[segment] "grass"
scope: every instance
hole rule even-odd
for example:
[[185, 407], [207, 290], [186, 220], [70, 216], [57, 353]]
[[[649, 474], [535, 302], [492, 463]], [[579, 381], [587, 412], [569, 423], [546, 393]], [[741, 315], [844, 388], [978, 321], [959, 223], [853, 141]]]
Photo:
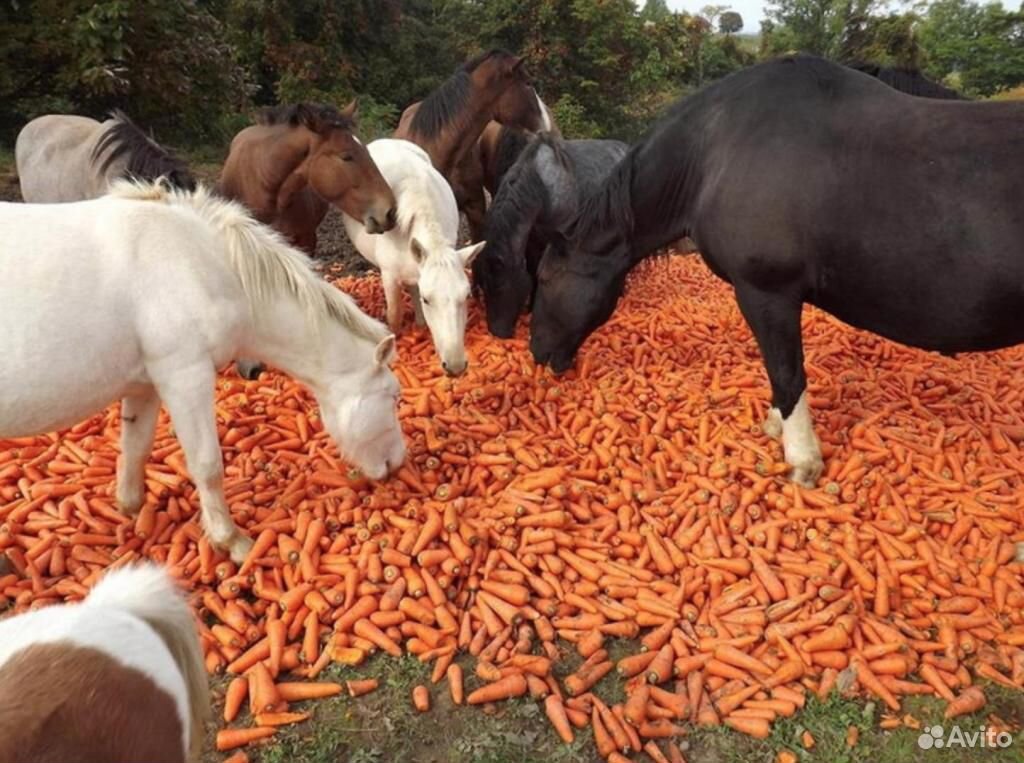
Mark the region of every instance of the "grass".
[[[344, 696], [304, 704], [313, 715], [309, 722], [280, 730], [272, 742], [249, 749], [253, 763], [536, 763], [589, 763], [600, 760], [589, 729], [578, 733], [573, 745], [563, 745], [551, 729], [540, 704], [526, 697], [502, 703], [489, 715], [481, 708], [453, 705], [445, 681], [430, 685], [430, 668], [412, 657], [396, 659], [380, 655], [359, 668], [332, 666], [319, 679], [329, 681], [374, 677], [381, 681], [378, 690], [354, 700]], [[679, 741], [691, 763], [773, 763], [781, 750], [791, 750], [802, 763], [1020, 763], [1024, 758], [1024, 731], [1009, 748], [983, 747], [922, 750], [916, 741], [926, 726], [941, 724], [947, 736], [956, 724], [964, 732], [975, 732], [993, 713], [1016, 729], [1024, 726], [1024, 693], [986, 684], [984, 689], [989, 701], [983, 712], [951, 721], [941, 720], [945, 703], [933, 699], [907, 698], [901, 716], [921, 727], [884, 731], [877, 726], [884, 708], [877, 703], [846, 699], [834, 694], [824, 704], [813, 697], [795, 717], [777, 721], [768, 740], [754, 740], [725, 728], [694, 728]], [[624, 700], [624, 682], [613, 670], [594, 689], [609, 704]], [[414, 710], [410, 694], [418, 683], [430, 687], [432, 710], [421, 715]], [[474, 659], [465, 654], [458, 659], [464, 670], [467, 695], [481, 683], [473, 674]], [[607, 644], [612, 660], [636, 652], [636, 643], [618, 639]], [[571, 673], [581, 659], [567, 648], [566, 659], [555, 664], [557, 677]], [[855, 725], [860, 732], [858, 745], [851, 749], [846, 744], [847, 728]], [[814, 748], [807, 751], [800, 742], [805, 730], [814, 737]], [[219, 712], [226, 680], [214, 687]], [[203, 763], [216, 763], [227, 755], [209, 752]], [[207, 750], [212, 750], [215, 727], [211, 727]], [[633, 760], [649, 760], [643, 755], [633, 755]]]

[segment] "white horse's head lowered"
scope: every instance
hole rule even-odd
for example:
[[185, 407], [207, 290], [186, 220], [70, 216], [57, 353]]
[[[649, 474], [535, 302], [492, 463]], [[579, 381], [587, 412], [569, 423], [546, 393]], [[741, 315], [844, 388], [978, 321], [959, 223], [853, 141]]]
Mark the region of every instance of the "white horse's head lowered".
[[487, 242], [480, 242], [457, 250], [447, 246], [440, 246], [428, 252], [418, 239], [413, 237], [410, 242], [411, 252], [419, 267], [418, 287], [424, 318], [429, 328], [444, 371], [451, 376], [460, 375], [466, 370], [467, 364], [464, 342], [468, 308], [467, 303], [470, 293], [470, 284], [466, 270]]
[[307, 257], [284, 241], [276, 232], [250, 218], [242, 206], [215, 197], [202, 190], [192, 195], [176, 194], [177, 198], [186, 199], [217, 226], [226, 237], [228, 258], [249, 301], [254, 324], [243, 356], [270, 363], [304, 382], [314, 391], [324, 424], [344, 458], [372, 479], [381, 479], [400, 467], [405, 457], [405, 445], [397, 414], [399, 384], [390, 366], [395, 354], [395, 340], [383, 324], [361, 311], [353, 299], [315, 274]]
[[325, 427], [334, 440], [345, 460], [357, 467], [368, 477], [375, 480], [382, 479], [399, 468], [405, 459], [406, 448], [396, 412], [400, 391], [398, 382], [390, 367], [395, 355], [395, 337], [389, 335], [376, 345], [372, 364], [334, 377], [324, 387], [316, 391]]

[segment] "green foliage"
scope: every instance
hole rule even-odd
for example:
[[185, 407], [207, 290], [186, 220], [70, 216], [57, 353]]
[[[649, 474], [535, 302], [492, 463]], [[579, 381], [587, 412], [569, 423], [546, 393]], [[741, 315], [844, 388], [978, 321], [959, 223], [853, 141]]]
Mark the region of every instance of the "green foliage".
[[964, 0], [938, 0], [929, 7], [927, 16], [920, 30], [921, 43], [928, 51], [928, 72], [941, 79], [956, 73], [963, 88], [971, 94], [986, 96], [1024, 83], [1024, 9], [1016, 12], [1007, 11], [998, 3], [980, 5]]
[[718, 20], [719, 31], [723, 34], [729, 35], [737, 33], [742, 30], [744, 23], [742, 16], [738, 12], [732, 11], [726, 11], [721, 14]]

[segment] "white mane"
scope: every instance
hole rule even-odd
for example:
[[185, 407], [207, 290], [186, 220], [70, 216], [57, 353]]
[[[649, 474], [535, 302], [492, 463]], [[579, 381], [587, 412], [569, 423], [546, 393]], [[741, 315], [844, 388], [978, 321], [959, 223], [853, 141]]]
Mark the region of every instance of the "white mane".
[[389, 334], [385, 326], [364, 313], [348, 295], [327, 283], [312, 271], [310, 261], [304, 254], [287, 244], [277, 232], [255, 220], [242, 205], [218, 196], [201, 183], [193, 193], [169, 188], [160, 181], [121, 180], [111, 185], [108, 195], [116, 198], [145, 201], [156, 201], [189, 208], [221, 234], [225, 240], [224, 253], [229, 264], [239, 278], [256, 316], [277, 295], [284, 293], [294, 297], [305, 307], [311, 326], [318, 329], [326, 319], [336, 321], [357, 336], [377, 343]]

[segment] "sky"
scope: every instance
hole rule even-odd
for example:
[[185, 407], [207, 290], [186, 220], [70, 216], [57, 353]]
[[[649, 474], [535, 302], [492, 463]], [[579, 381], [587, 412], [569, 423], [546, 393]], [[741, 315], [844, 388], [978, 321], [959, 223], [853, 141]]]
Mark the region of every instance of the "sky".
[[683, 10], [693, 13], [699, 12], [701, 8], [709, 4], [722, 5], [728, 5], [742, 16], [744, 23], [743, 33], [757, 33], [760, 29], [760, 22], [764, 17], [764, 10], [767, 0], [701, 0], [667, 0], [668, 7], [676, 11]]

